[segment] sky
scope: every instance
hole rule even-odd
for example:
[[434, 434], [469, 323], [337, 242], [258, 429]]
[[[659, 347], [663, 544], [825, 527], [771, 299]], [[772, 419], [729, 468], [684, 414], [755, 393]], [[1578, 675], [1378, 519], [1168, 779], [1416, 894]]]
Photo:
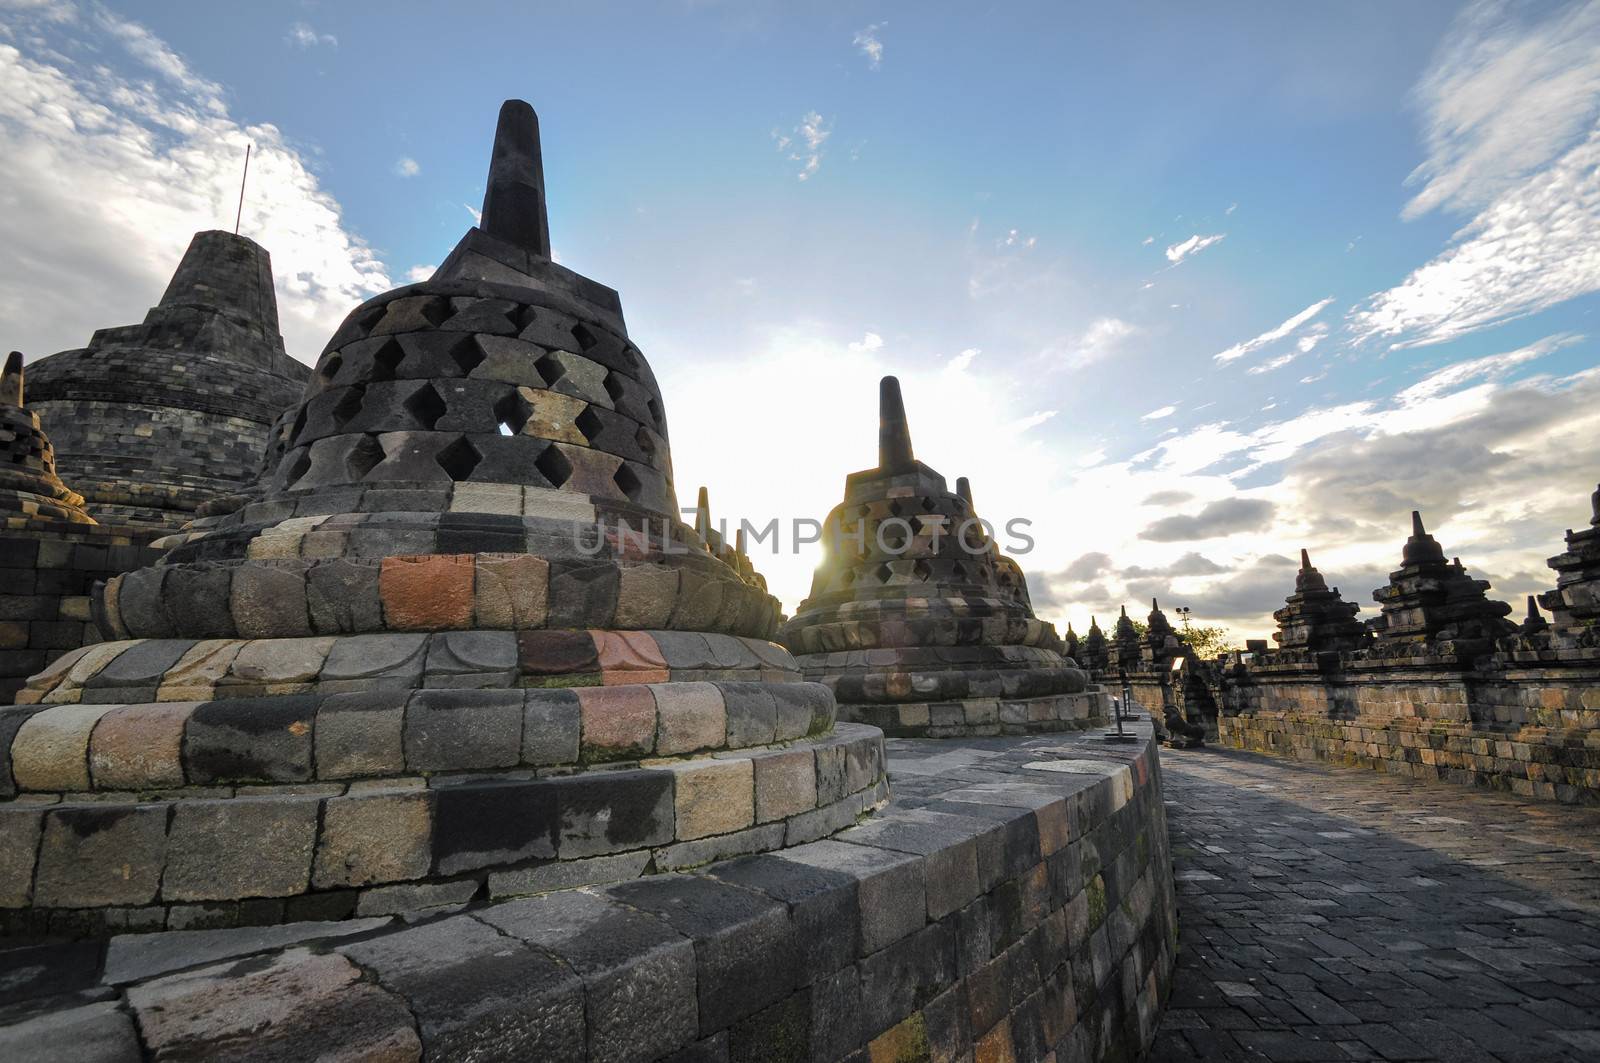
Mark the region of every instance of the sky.
[[[432, 6], [404, 3], [97, 3], [92, 0], [0, 0], [0, 342], [34, 357], [83, 344], [95, 328], [138, 321], [158, 297], [194, 230], [232, 226], [245, 143], [254, 145], [241, 229], [272, 253], [289, 353], [311, 363], [343, 316], [366, 297], [428, 275], [474, 220], [500, 100], [526, 98], [540, 112], [554, 252], [562, 263], [619, 290], [630, 329], [662, 385], [680, 500], [707, 484], [715, 517], [819, 520], [841, 499], [845, 473], [875, 465], [877, 378], [900, 376], [918, 457], [948, 477], [970, 476], [978, 511], [997, 524], [1027, 519], [1033, 548], [1019, 553], [1039, 615], [1078, 630], [1159, 599], [1244, 639], [1269, 633], [1302, 549], [1368, 618], [1418, 509], [1444, 548], [1508, 602], [1549, 587], [1563, 529], [1584, 524], [1600, 466], [1600, 2], [1068, 3], [547, 2]], [[791, 614], [808, 591], [816, 547], [754, 558]]]

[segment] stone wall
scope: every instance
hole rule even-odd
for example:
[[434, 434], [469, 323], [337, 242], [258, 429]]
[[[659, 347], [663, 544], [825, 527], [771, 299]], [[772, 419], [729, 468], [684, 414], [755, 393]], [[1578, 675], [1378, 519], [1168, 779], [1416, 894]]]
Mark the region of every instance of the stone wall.
[[94, 584], [152, 562], [160, 553], [147, 545], [161, 530], [108, 525], [50, 523], [0, 530], [0, 705], [8, 705], [30, 677], [67, 652], [101, 639], [92, 618], [91, 594]]
[[658, 1059], [721, 1061], [979, 1059], [1133, 1059], [1150, 1044], [1170, 983], [1176, 940], [1175, 905], [1156, 747], [1145, 727], [1141, 746], [1110, 748], [1088, 737], [993, 740], [980, 749], [923, 740], [892, 742], [894, 805], [830, 840], [710, 865], [696, 874], [659, 874], [615, 885], [552, 892], [492, 903], [456, 899], [402, 921], [391, 916], [113, 937], [103, 950], [41, 945], [9, 989], [23, 1007], [0, 1017], [0, 1057], [79, 1058], [92, 1043], [106, 1060], [209, 1056], [244, 1037], [261, 1058], [307, 1058], [335, 1053], [389, 1058]]
[[1457, 782], [1572, 803], [1600, 803], [1600, 668], [1581, 659], [1519, 662], [1514, 651], [1503, 650], [1481, 659], [1442, 653], [1412, 657], [1371, 657], [1366, 654], [1279, 654], [1220, 670], [1212, 684], [1224, 711], [1220, 723], [1223, 740], [1239, 748], [1369, 767], [1423, 779]]

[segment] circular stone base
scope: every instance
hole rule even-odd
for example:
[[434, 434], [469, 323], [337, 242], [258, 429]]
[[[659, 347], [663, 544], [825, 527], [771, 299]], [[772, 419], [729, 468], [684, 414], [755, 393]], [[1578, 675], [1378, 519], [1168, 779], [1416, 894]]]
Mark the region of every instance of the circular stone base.
[[1016, 699], [967, 699], [959, 701], [858, 704], [838, 703], [838, 719], [868, 724], [893, 737], [954, 737], [1008, 735], [1089, 729], [1105, 725], [1111, 718], [1110, 696], [1098, 689], [1085, 692]]

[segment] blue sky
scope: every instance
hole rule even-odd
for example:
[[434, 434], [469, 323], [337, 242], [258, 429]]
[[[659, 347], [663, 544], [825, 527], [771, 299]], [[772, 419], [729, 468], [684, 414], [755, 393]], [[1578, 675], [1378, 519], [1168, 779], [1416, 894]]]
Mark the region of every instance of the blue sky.
[[[719, 514], [819, 518], [838, 500], [845, 472], [873, 464], [875, 377], [901, 374], [919, 455], [947, 475], [970, 475], [981, 512], [1032, 519], [1038, 546], [1023, 558], [1041, 614], [1077, 624], [1156, 594], [1243, 635], [1267, 631], [1301, 545], [1366, 613], [1418, 506], [1445, 545], [1508, 600], [1545, 587], [1562, 528], [1583, 522], [1597, 470], [1594, 317], [1600, 285], [1600, 5], [1471, 3], [999, 4], [580, 3], [475, 5], [96, 3], [2, 0], [0, 87], [0, 241], [19, 250], [0, 269], [0, 327], [31, 356], [82, 343], [93, 328], [134, 320], [153, 302], [192, 230], [231, 223], [240, 145], [258, 145], [243, 229], [273, 252], [290, 351], [308, 362], [351, 305], [438, 262], [473, 220], [498, 101], [526, 97], [541, 113], [554, 245], [561, 261], [621, 291], [631, 330], [664, 384], [680, 497], [707, 482]], [[757, 559], [791, 610], [804, 594], [814, 556]]]

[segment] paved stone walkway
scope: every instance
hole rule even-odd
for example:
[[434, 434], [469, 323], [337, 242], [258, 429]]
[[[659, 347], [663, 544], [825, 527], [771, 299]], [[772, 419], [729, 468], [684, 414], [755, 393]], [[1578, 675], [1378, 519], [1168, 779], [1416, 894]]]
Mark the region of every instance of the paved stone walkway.
[[1172, 998], [1150, 1062], [1251, 1060], [1600, 1061], [1600, 810], [1524, 800], [1449, 785], [1417, 783], [1380, 774], [1217, 749], [1164, 752], [1162, 760], [1180, 906], [1181, 944]]

